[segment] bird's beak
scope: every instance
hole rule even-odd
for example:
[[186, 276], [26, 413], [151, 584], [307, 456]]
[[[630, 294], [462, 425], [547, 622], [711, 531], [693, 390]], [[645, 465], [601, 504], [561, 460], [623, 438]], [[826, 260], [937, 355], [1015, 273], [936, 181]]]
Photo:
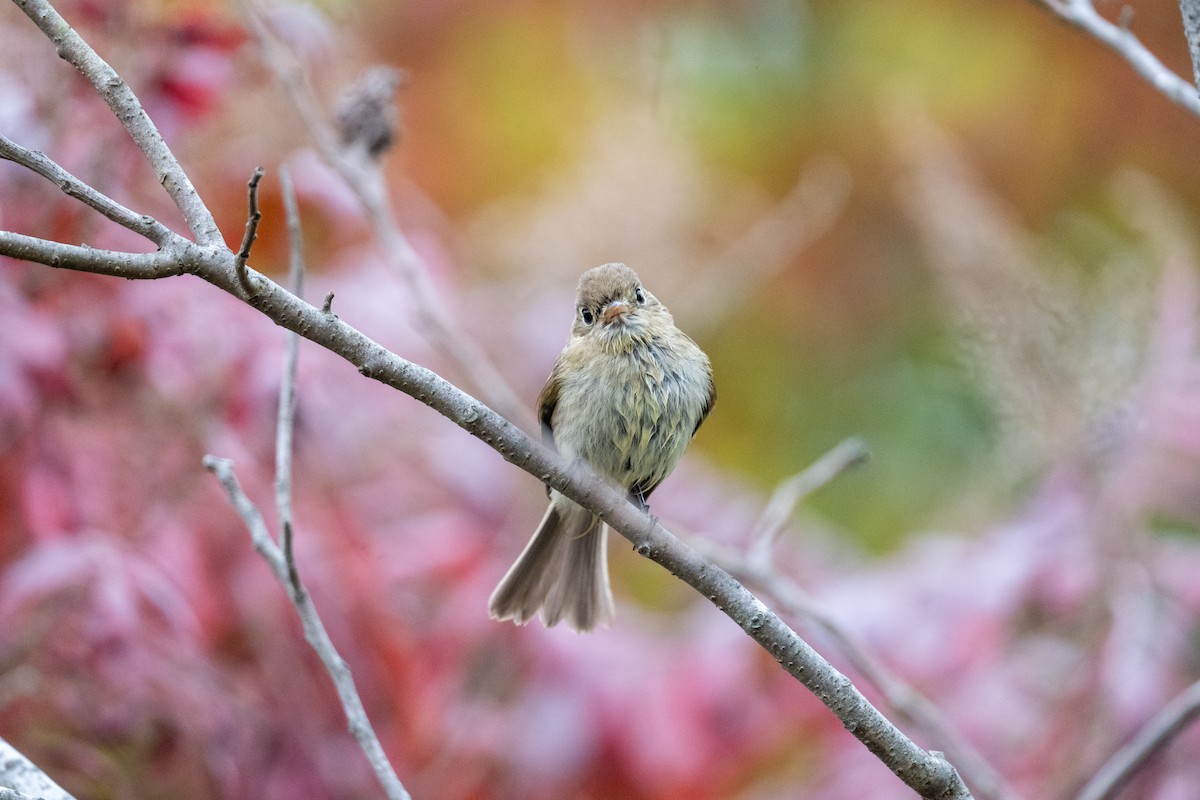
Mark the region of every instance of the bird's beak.
[[624, 301], [617, 300], [610, 303], [604, 308], [601, 317], [604, 324], [609, 324], [630, 313], [632, 309], [630, 305]]

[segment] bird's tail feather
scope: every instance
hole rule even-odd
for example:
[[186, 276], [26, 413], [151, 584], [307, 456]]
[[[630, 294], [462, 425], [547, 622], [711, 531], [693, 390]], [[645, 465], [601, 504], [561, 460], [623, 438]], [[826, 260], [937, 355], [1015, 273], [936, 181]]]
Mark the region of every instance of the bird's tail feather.
[[574, 630], [582, 632], [611, 621], [614, 609], [608, 576], [606, 546], [608, 528], [587, 510], [560, 496], [555, 496], [534, 535], [492, 594], [489, 603], [489, 614], [496, 619], [510, 619], [521, 625], [537, 614], [548, 628], [563, 620]]

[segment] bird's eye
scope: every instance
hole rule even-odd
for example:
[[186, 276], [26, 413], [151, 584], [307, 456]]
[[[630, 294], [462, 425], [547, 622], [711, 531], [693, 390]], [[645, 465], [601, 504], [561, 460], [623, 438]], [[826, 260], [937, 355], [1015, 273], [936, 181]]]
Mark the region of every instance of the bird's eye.
[[635, 291], [635, 299], [639, 305], [644, 305], [646, 301], [645, 293], [641, 287], [637, 287]]
[[581, 319], [585, 325], [592, 325], [594, 321], [594, 313], [588, 308], [584, 307], [580, 309], [580, 315]]

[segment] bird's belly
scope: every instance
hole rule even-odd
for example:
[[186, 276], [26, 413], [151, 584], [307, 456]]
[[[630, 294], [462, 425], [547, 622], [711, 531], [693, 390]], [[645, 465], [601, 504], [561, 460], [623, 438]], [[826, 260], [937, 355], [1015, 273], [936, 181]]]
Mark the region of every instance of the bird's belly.
[[619, 355], [594, 365], [589, 375], [571, 381], [563, 386], [553, 419], [554, 441], [564, 455], [585, 460], [596, 470], [628, 490], [653, 488], [669, 474], [686, 448], [700, 416], [708, 392], [702, 377], [689, 375], [686, 370], [664, 369], [658, 360]]

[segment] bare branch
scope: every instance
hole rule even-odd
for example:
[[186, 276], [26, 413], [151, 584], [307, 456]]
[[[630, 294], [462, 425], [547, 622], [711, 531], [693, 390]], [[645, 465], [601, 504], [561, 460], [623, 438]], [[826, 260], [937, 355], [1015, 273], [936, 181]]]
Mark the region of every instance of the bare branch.
[[223, 240], [212, 215], [136, 96], [110, 65], [101, 58], [56, 11], [48, 0], [13, 0], [55, 45], [58, 55], [72, 65], [92, 84], [151, 164], [157, 178], [177, 207], [198, 242], [205, 245], [223, 244]]
[[[968, 798], [972, 797], [955, 768], [938, 753], [924, 751], [883, 716], [846, 677], [821, 656], [727, 571], [707, 560], [688, 545], [675, 538], [651, 518], [649, 532], [647, 518], [631, 505], [626, 504], [600, 516], [634, 544], [636, 552], [657, 562], [710, 599], [780, 663], [786, 671], [801, 682], [836, 714], [848, 730], [911, 788], [925, 798]], [[609, 505], [604, 499], [593, 510]], [[604, 486], [604, 495], [614, 490]]]
[[287, 584], [287, 572], [278, 548], [272, 539], [267, 525], [261, 513], [244, 492], [234, 473], [232, 461], [207, 454], [203, 461], [204, 467], [215, 475], [225, 489], [231, 503], [247, 528], [254, 548], [267, 562], [272, 571], [281, 582]]
[[188, 248], [170, 248], [151, 253], [133, 253], [99, 249], [56, 242], [7, 231], [0, 231], [0, 255], [54, 267], [134, 279], [155, 279], [183, 274], [192, 268]]
[[781, 484], [773, 494], [752, 533], [749, 551], [745, 555], [711, 542], [700, 542], [699, 549], [702, 554], [731, 572], [735, 577], [752, 582], [781, 604], [791, 616], [813, 621], [831, 637], [854, 667], [879, 690], [888, 704], [908, 722], [922, 729], [951, 753], [965, 780], [989, 800], [1013, 800], [1016, 796], [999, 775], [927, 698], [886, 668], [860, 641], [817, 605], [800, 585], [778, 573], [773, 565], [772, 550], [778, 535], [804, 498], [829, 482], [846, 469], [864, 463], [869, 456], [865, 442], [856, 437], [843, 441], [807, 468]]
[[259, 206], [258, 197], [259, 185], [265, 173], [264, 169], [260, 166], [255, 169], [247, 184], [248, 204], [248, 215], [243, 238], [240, 248], [234, 259], [234, 267], [240, 284], [247, 294], [253, 294], [255, 290], [247, 274], [246, 265], [253, 245], [257, 238], [257, 232], [262, 216]]
[[339, 154], [339, 139], [316, 98], [303, 68], [288, 47], [270, 30], [254, 0], [239, 0], [238, 4], [262, 53], [262, 59], [282, 87], [301, 118], [302, 123], [323, 155]]
[[869, 450], [862, 440], [856, 437], [843, 441], [807, 468], [779, 485], [768, 502], [751, 535], [751, 558], [754, 563], [767, 563], [770, 552], [780, 531], [786, 526], [800, 503], [809, 495], [831, 481], [846, 469], [865, 463], [869, 457]]
[[0, 157], [25, 167], [54, 183], [66, 194], [93, 208], [114, 222], [148, 239], [161, 247], [174, 242], [180, 237], [153, 217], [136, 213], [98, 191], [70, 173], [41, 152], [29, 150], [0, 135]]
[[[293, 331], [286, 331], [286, 346], [278, 405], [275, 462], [275, 498], [281, 525], [280, 545], [276, 546], [269, 536], [262, 516], [237, 483], [232, 464], [229, 460], [206, 457], [205, 464], [221, 480], [233, 504], [249, 530], [253, 542], [287, 592], [301, 619], [306, 639], [322, 661], [335, 685], [349, 728], [365, 754], [389, 800], [409, 800], [409, 796], [386, 756], [362, 705], [350, 669], [331, 642], [309, 594], [300, 579], [293, 548], [292, 495], [292, 459], [299, 336]], [[280, 173], [289, 234], [290, 282], [297, 300], [303, 280], [302, 230], [292, 182], [286, 168]], [[251, 218], [258, 216], [255, 191], [261, 168], [251, 182]], [[254, 239], [248, 230], [247, 240]]]
[[1041, 4], [1059, 17], [1089, 34], [1113, 50], [1128, 62], [1136, 72], [1167, 98], [1194, 115], [1200, 116], [1200, 94], [1194, 86], [1167, 68], [1154, 54], [1149, 51], [1127, 27], [1111, 23], [1097, 12], [1090, 0], [1039, 0]]
[[1108, 762], [1104, 764], [1080, 793], [1076, 800], [1111, 800], [1146, 763], [1188, 727], [1200, 714], [1200, 680], [1176, 696], [1137, 733], [1128, 743], [1117, 751]]
[[[275, 499], [281, 526], [281, 544], [290, 582], [299, 590], [299, 581], [292, 544], [292, 463], [294, 420], [296, 404], [295, 386], [297, 374], [299, 337], [295, 332], [287, 331], [285, 343], [285, 354], [278, 407], [276, 435], [275, 480]], [[281, 171], [281, 181], [289, 238], [289, 282], [292, 293], [299, 297], [302, 291], [304, 268], [302, 227], [293, 185], [288, 171], [285, 166]]]
[[348, 728], [360, 745], [389, 800], [411, 800], [387, 758], [367, 716], [348, 665], [335, 648], [307, 591], [294, 572], [290, 573], [284, 556], [271, 538], [261, 513], [240, 487], [230, 460], [209, 455], [204, 458], [204, 466], [215, 475], [225, 489], [230, 501], [249, 531], [253, 545], [267, 563], [288, 594], [300, 618], [306, 639], [325, 667], [333, 682], [347, 720]]
[[429, 269], [397, 223], [382, 171], [376, 161], [364, 158], [356, 147], [344, 148], [336, 129], [320, 106], [295, 56], [264, 22], [253, 0], [240, 0], [243, 13], [262, 52], [263, 61], [283, 88], [325, 161], [331, 165], [358, 199], [368, 218], [387, 263], [399, 276], [413, 296], [412, 307], [418, 323], [417, 328], [430, 344], [454, 361], [488, 402], [509, 419], [532, 423], [531, 411], [518, 397], [505, 378], [478, 345], [456, 324], [429, 282]]
[[762, 589], [766, 595], [774, 599], [790, 617], [808, 620], [823, 630], [832, 640], [848, 661], [883, 697], [888, 706], [902, 719], [925, 733], [927, 737], [945, 750], [968, 784], [974, 788], [981, 800], [1015, 800], [1017, 795], [998, 773], [928, 698], [893, 672], [854, 635], [823, 609], [799, 584], [776, 571], [770, 564], [759, 559], [752, 553], [747, 555], [705, 540], [699, 547], [701, 553], [732, 573], [736, 577]]
[[64, 790], [32, 762], [5, 740], [0, 737], [0, 800], [74, 800], [73, 796]]

